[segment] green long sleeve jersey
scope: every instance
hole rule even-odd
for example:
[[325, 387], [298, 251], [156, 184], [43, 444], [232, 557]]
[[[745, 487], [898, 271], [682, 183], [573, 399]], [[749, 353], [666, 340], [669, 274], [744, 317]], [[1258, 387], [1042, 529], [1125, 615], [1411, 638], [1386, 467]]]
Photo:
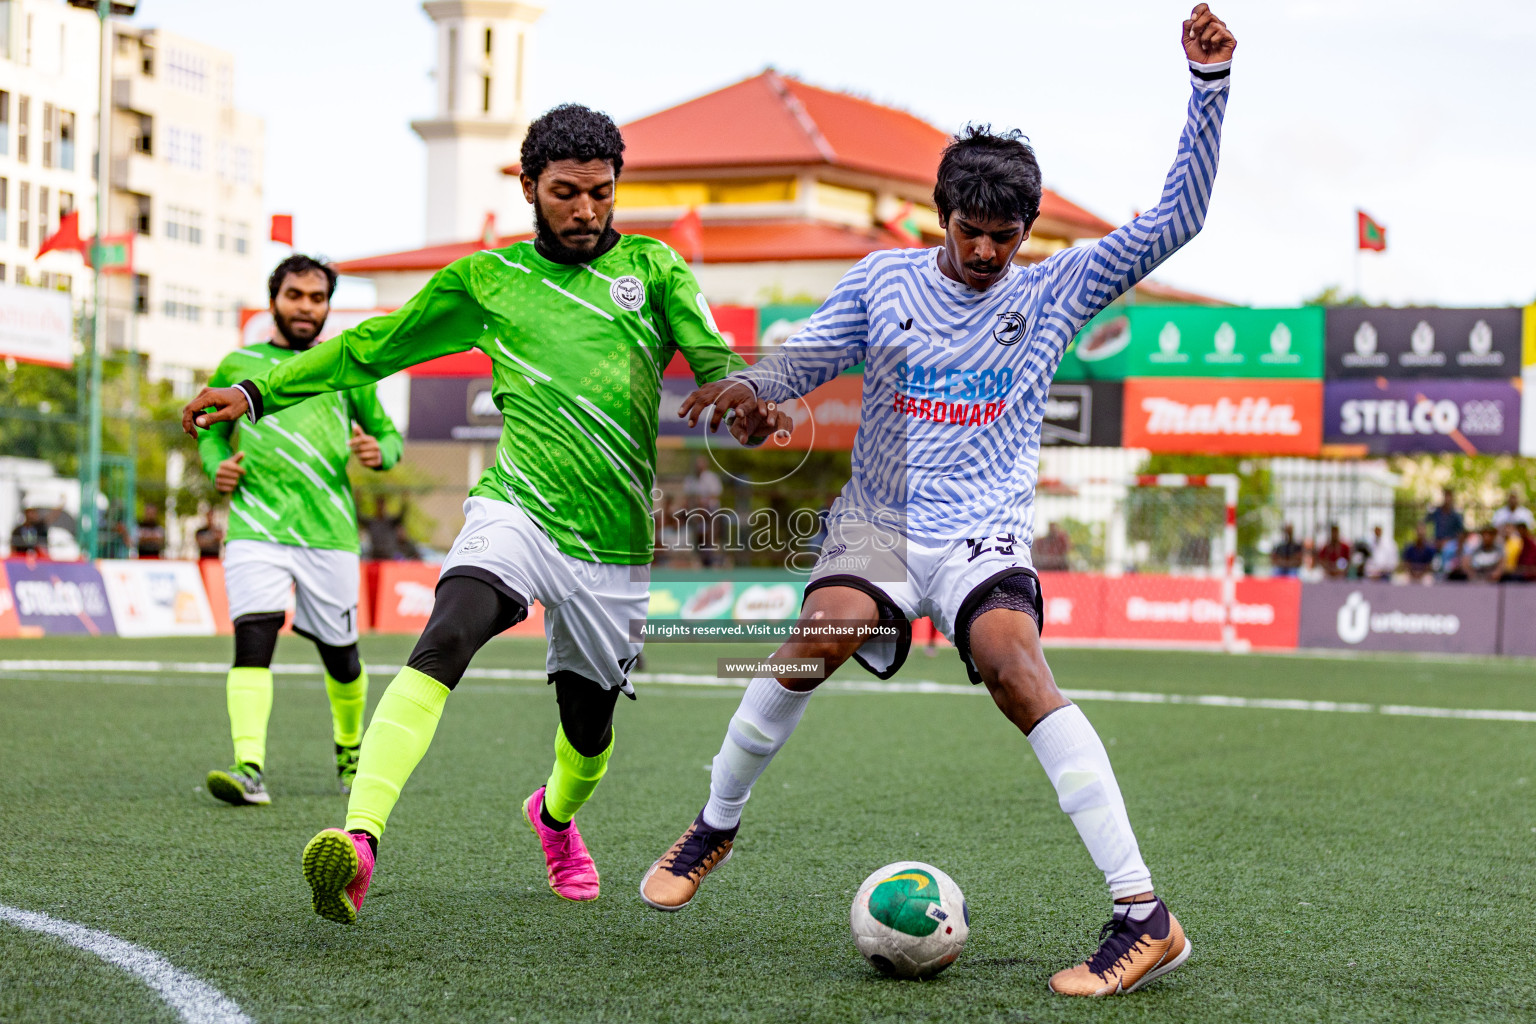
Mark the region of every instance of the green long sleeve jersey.
[[[231, 423], [219, 423], [199, 434], [198, 447], [204, 471], [212, 480], [220, 463], [240, 450], [245, 473], [230, 496], [229, 539], [261, 540], [297, 546], [352, 551], [359, 550], [357, 519], [347, 468], [352, 422], [379, 441], [383, 470], [397, 463], [404, 448], [400, 434], [382, 408], [372, 383], [345, 391], [315, 396], [264, 418], [260, 424], [242, 423], [235, 434]], [[301, 353], [264, 342], [226, 355], [210, 380], [210, 386], [221, 387], [243, 380], [261, 380], [277, 369], [297, 361]]]
[[652, 489], [654, 485], [661, 374], [675, 353], [681, 349], [699, 385], [718, 379], [745, 366], [720, 335], [690, 268], [669, 246], [648, 237], [628, 235], [589, 264], [565, 265], [542, 258], [531, 242], [474, 253], [439, 271], [419, 293], [395, 312], [372, 319], [286, 363], [255, 384], [252, 413], [259, 427], [271, 413], [320, 393], [356, 387], [431, 358], [479, 347], [493, 363], [493, 400], [505, 419], [495, 459], [470, 494], [511, 503], [529, 515], [564, 553], [586, 561], [641, 565], [652, 560]]

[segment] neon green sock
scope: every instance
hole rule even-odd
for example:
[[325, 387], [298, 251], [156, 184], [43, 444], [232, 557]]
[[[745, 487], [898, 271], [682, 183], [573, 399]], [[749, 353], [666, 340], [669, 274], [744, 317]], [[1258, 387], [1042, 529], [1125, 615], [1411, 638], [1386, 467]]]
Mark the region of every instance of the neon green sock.
[[546, 785], [544, 808], [552, 819], [562, 822], [569, 821], [591, 797], [605, 773], [614, 745], [612, 739], [606, 749], [592, 757], [583, 756], [570, 744], [561, 727], [557, 727], [555, 742], [555, 763]]
[[349, 682], [340, 682], [325, 672], [325, 684], [330, 703], [333, 719], [333, 737], [336, 744], [346, 747], [356, 746], [360, 742], [368, 687], [368, 675], [365, 666], [357, 678]]
[[273, 675], [269, 668], [235, 667], [228, 672], [226, 685], [227, 703], [236, 762], [265, 766], [265, 746], [268, 724], [273, 698]]
[[406, 667], [401, 669], [380, 699], [363, 740], [357, 774], [352, 787], [345, 824], [347, 830], [361, 829], [382, 838], [387, 818], [408, 778], [428, 749], [450, 690], [422, 672]]

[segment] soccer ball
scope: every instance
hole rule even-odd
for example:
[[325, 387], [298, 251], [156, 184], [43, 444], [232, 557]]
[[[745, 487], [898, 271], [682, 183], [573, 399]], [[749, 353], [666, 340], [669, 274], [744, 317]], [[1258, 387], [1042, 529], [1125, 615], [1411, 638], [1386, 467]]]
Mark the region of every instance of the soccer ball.
[[883, 974], [904, 978], [926, 978], [936, 975], [955, 961], [967, 940], [969, 929], [968, 907], [958, 886], [947, 874], [932, 865], [914, 861], [900, 861], [881, 868], [869, 876], [859, 887], [851, 908], [851, 929], [854, 941], [862, 955]]

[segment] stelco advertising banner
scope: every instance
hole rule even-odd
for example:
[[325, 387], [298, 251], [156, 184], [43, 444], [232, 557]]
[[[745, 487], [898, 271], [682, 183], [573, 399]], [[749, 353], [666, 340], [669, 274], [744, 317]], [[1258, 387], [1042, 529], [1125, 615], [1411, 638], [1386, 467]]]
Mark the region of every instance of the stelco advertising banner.
[[1451, 583], [1432, 587], [1396, 586], [1386, 583], [1327, 581], [1302, 585], [1299, 643], [1302, 648], [1313, 648], [1450, 653], [1491, 655], [1498, 652], [1501, 592], [1506, 587]]
[[1445, 452], [1473, 455], [1514, 453], [1519, 450], [1521, 399], [1520, 390], [1512, 381], [1423, 379], [1417, 380], [1377, 380], [1328, 381], [1325, 402], [1325, 442], [1331, 445], [1360, 446], [1369, 454]]
[[1118, 381], [1064, 382], [1052, 381], [1042, 423], [1041, 445], [1046, 446], [1080, 446], [1119, 447], [1122, 435], [1123, 385]]
[[51, 635], [64, 634], [113, 635], [116, 630], [100, 571], [93, 563], [37, 561], [33, 563], [13, 558], [5, 562], [5, 571], [9, 580], [19, 631], [24, 635], [39, 633]]
[[1326, 374], [1327, 378], [1513, 378], [1519, 375], [1522, 341], [1522, 311], [1517, 308], [1481, 309], [1330, 307], [1326, 315]]
[[1100, 314], [1084, 328], [1063, 360], [1057, 376], [1061, 380], [1121, 379], [1130, 376], [1317, 379], [1322, 376], [1324, 310], [1314, 307], [1276, 309], [1192, 306], [1130, 306]]
[[1323, 393], [1322, 381], [1296, 380], [1215, 380], [1207, 378], [1130, 379], [1125, 382], [1123, 446], [1160, 452], [1242, 454], [1311, 455], [1320, 451]]

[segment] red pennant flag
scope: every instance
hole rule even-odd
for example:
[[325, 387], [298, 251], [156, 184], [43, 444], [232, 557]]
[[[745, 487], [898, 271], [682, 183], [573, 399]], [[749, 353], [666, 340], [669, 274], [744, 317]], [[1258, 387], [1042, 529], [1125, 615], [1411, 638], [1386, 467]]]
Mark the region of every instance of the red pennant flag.
[[1362, 210], [1357, 210], [1357, 226], [1358, 232], [1357, 249], [1381, 252], [1386, 251], [1386, 229], [1375, 221]]
[[271, 220], [270, 240], [293, 247], [293, 216], [286, 214], [273, 214]]
[[696, 263], [702, 261], [703, 243], [703, 227], [702, 220], [697, 208], [692, 207], [674, 222], [671, 227], [679, 251], [689, 254], [689, 262]]
[[909, 201], [903, 204], [894, 217], [882, 225], [907, 247], [916, 247], [922, 244], [921, 228], [917, 221], [913, 204]]
[[51, 251], [76, 251], [85, 257], [89, 248], [89, 243], [82, 240], [79, 234], [79, 211], [73, 211], [60, 218], [58, 229], [53, 235], [44, 240], [37, 254], [38, 258]]

